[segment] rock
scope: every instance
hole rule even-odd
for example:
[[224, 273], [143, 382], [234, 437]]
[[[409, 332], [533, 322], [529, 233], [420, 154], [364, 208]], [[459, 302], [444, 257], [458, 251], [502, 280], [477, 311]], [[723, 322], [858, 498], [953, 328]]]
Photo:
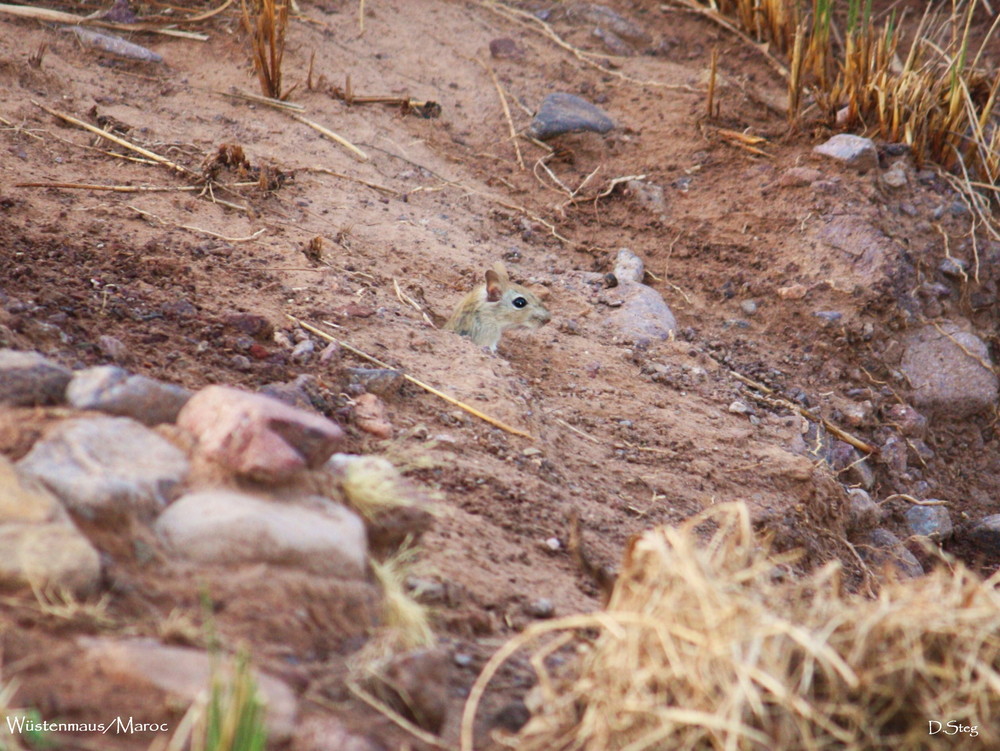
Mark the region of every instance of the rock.
[[367, 550], [364, 525], [360, 517], [343, 506], [317, 496], [301, 498], [295, 501], [266, 500], [259, 497], [228, 490], [208, 490], [186, 495], [174, 502], [156, 521], [154, 529], [172, 555], [206, 564], [224, 564], [265, 563], [292, 567], [319, 574], [329, 574], [345, 579], [359, 579], [365, 576]]
[[728, 406], [728, 412], [735, 414], [745, 415], [751, 413], [752, 409], [744, 402], [740, 400], [735, 400]]
[[66, 390], [66, 399], [73, 406], [79, 409], [97, 410], [115, 415], [130, 417], [149, 426], [174, 422], [179, 412], [191, 396], [191, 392], [175, 385], [163, 383], [141, 375], [132, 375], [120, 368], [113, 366], [99, 366], [76, 372]]
[[881, 510], [866, 491], [860, 488], [853, 488], [847, 491], [848, 501], [847, 528], [852, 532], [860, 532], [869, 530], [878, 525], [881, 519]]
[[636, 283], [642, 283], [645, 272], [644, 261], [628, 248], [620, 248], [617, 254], [614, 272], [614, 276], [619, 283], [629, 282]]
[[287, 405], [275, 399], [222, 386], [208, 386], [192, 397], [178, 416], [177, 424], [198, 437], [197, 451], [240, 475], [261, 481], [276, 482], [286, 480], [305, 468], [317, 468], [331, 455], [336, 445], [343, 438], [343, 431], [330, 420]]
[[953, 323], [946, 322], [941, 324], [925, 326], [904, 339], [904, 352], [899, 368], [913, 389], [913, 405], [935, 417], [957, 420], [993, 409], [998, 397], [998, 383], [986, 344], [978, 337], [961, 329]]
[[666, 219], [667, 206], [664, 188], [660, 185], [644, 180], [628, 180], [625, 185], [627, 190], [641, 207], [649, 211], [662, 219]]
[[953, 531], [953, 524], [949, 513], [946, 507], [942, 505], [931, 506], [927, 505], [913, 505], [907, 509], [904, 514], [911, 534], [927, 537], [936, 542], [940, 542], [950, 537]]
[[891, 570], [902, 578], [917, 578], [924, 574], [923, 567], [894, 534], [882, 528], [878, 528], [873, 530], [856, 546], [862, 558], [871, 566], [884, 571]]
[[912, 407], [905, 404], [895, 404], [887, 410], [886, 417], [888, 422], [899, 430], [903, 436], [921, 439], [926, 435], [927, 425], [927, 419]]
[[387, 368], [348, 367], [344, 370], [349, 376], [352, 384], [359, 384], [368, 392], [384, 398], [390, 397], [396, 393], [405, 381], [400, 371]]
[[35, 352], [6, 349], [0, 349], [0, 404], [11, 406], [30, 406], [62, 403], [65, 390], [72, 377], [72, 372]]
[[489, 46], [491, 56], [496, 59], [516, 59], [521, 58], [525, 55], [514, 40], [509, 38], [504, 37], [491, 40]]
[[290, 751], [387, 751], [384, 745], [370, 738], [352, 733], [338, 718], [327, 715], [309, 717], [298, 722]]
[[22, 475], [6, 457], [0, 454], [0, 524], [11, 522], [30, 522], [35, 523], [57, 521], [70, 521], [65, 509], [55, 496], [50, 493], [40, 481], [32, 477]]
[[902, 162], [897, 160], [889, 169], [885, 171], [881, 177], [881, 181], [888, 187], [895, 189], [901, 188], [907, 185], [908, 181], [908, 177]]
[[18, 464], [20, 472], [38, 479], [57, 495], [70, 511], [88, 519], [137, 513], [140, 517], [149, 517], [159, 512], [168, 502], [189, 471], [189, 463], [184, 453], [145, 426], [125, 417], [95, 417], [66, 420], [60, 423], [43, 438], [36, 442], [32, 449]]
[[[234, 670], [232, 660], [220, 662], [219, 657], [194, 648], [162, 645], [152, 638], [134, 638], [124, 639], [81, 637], [77, 641], [85, 650], [84, 659], [94, 666], [104, 678], [120, 688], [120, 695], [127, 697], [130, 683], [161, 690], [186, 706], [204, 697], [211, 688], [212, 675], [217, 675], [229, 683]], [[294, 693], [284, 682], [272, 676], [252, 670], [258, 694], [265, 706], [264, 722], [267, 729], [269, 743], [279, 744], [290, 738], [295, 728], [298, 703]]]
[[985, 517], [974, 524], [968, 532], [969, 539], [976, 546], [983, 555], [992, 557], [1000, 554], [1000, 513]]
[[611, 55], [622, 57], [627, 57], [635, 55], [635, 50], [626, 42], [611, 30], [598, 26], [592, 32], [594, 37], [600, 40]]
[[794, 167], [784, 170], [778, 179], [777, 184], [782, 187], [802, 187], [823, 179], [823, 173], [816, 169], [804, 167]]
[[555, 612], [555, 607], [553, 602], [547, 598], [540, 598], [528, 603], [524, 611], [532, 617], [540, 619], [547, 619], [552, 617]]
[[796, 300], [803, 299], [809, 291], [808, 287], [797, 283], [796, 283], [779, 288], [777, 291], [778, 296], [783, 299]]
[[307, 410], [311, 409], [324, 410], [327, 406], [316, 377], [308, 374], [303, 374], [296, 377], [293, 381], [272, 383], [262, 386], [259, 391], [260, 394], [280, 401], [291, 406]]
[[439, 733], [445, 722], [448, 704], [448, 687], [451, 669], [451, 663], [444, 651], [426, 649], [392, 656], [376, 668], [372, 688], [380, 697], [422, 728], [433, 733]]
[[566, 18], [572, 23], [587, 23], [596, 25], [608, 30], [617, 36], [639, 45], [649, 45], [653, 40], [638, 22], [623, 16], [607, 6], [594, 3], [573, 3], [565, 8]]
[[407, 538], [416, 543], [434, 521], [430, 510], [430, 497], [401, 475], [389, 461], [381, 457], [336, 454], [326, 463], [326, 468], [339, 484], [348, 502], [367, 520], [369, 543], [373, 549], [381, 551], [398, 548]]
[[530, 136], [540, 140], [545, 140], [568, 132], [579, 131], [591, 131], [604, 134], [614, 128], [614, 123], [604, 111], [583, 99], [571, 94], [559, 92], [547, 95], [527, 131]]
[[812, 315], [828, 323], [834, 323], [840, 321], [844, 315], [838, 311], [814, 311]]
[[862, 172], [877, 168], [878, 164], [878, 155], [874, 142], [870, 139], [851, 134], [843, 133], [834, 136], [826, 142], [814, 147], [814, 153], [829, 157]]
[[308, 339], [300, 342], [293, 347], [291, 354], [291, 360], [297, 364], [303, 364], [309, 361], [315, 352], [316, 346], [314, 342]]
[[880, 450], [880, 458], [890, 471], [897, 474], [901, 474], [905, 472], [907, 468], [907, 458], [908, 448], [904, 439], [896, 435], [890, 435], [883, 444]]
[[867, 277], [879, 273], [889, 264], [896, 263], [902, 250], [899, 245], [862, 217], [854, 214], [840, 214], [825, 217], [815, 234], [816, 238], [825, 245], [842, 253], [852, 264], [856, 272]]
[[42, 592], [68, 592], [77, 597], [86, 597], [97, 591], [100, 582], [101, 570], [99, 554], [87, 539], [68, 520], [38, 523], [11, 522], [0, 525], [0, 587], [21, 587], [30, 586]]
[[758, 303], [753, 300], [743, 300], [740, 304], [741, 309], [745, 315], [750, 316], [754, 315], [758, 310]]
[[358, 428], [379, 438], [386, 439], [391, 438], [393, 434], [393, 428], [391, 423], [388, 419], [386, 404], [376, 395], [369, 393], [364, 393], [355, 398], [353, 410], [353, 419]]
[[647, 344], [653, 341], [667, 340], [676, 328], [676, 321], [669, 307], [657, 291], [643, 284], [628, 282], [619, 284], [621, 306], [606, 319], [607, 325], [628, 340], [640, 344]]
[[243, 313], [229, 314], [224, 320], [226, 325], [235, 329], [241, 333], [254, 338], [260, 341], [266, 341], [272, 338], [274, 333], [274, 327], [267, 319], [260, 315]]
[[130, 354], [126, 345], [118, 338], [108, 335], [103, 335], [98, 338], [97, 343], [98, 349], [106, 356], [116, 362], [124, 364], [128, 362], [131, 358]]
[[944, 275], [954, 279], [968, 279], [968, 263], [961, 259], [953, 257], [946, 257], [938, 264], [938, 270]]

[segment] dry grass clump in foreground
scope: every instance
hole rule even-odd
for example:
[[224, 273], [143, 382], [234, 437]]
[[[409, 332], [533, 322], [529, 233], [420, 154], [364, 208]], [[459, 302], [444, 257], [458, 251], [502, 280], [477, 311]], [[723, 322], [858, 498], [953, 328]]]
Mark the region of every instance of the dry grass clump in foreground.
[[[936, 571], [920, 579], [886, 584], [875, 601], [843, 591], [836, 563], [800, 579], [782, 574], [781, 565], [754, 536], [745, 505], [726, 503], [676, 528], [660, 528], [645, 533], [632, 544], [606, 611], [536, 625], [503, 648], [485, 668], [470, 697], [463, 724], [463, 750], [472, 748], [472, 722], [479, 699], [497, 668], [518, 649], [532, 647], [539, 684], [528, 702], [534, 716], [516, 737], [504, 739], [505, 744], [522, 751], [683, 749], [859, 749], [993, 748], [1000, 742], [1000, 731], [993, 721], [1000, 713], [1000, 598], [994, 580], [984, 581], [962, 567]], [[575, 646], [580, 656], [572, 669], [556, 675], [546, 669], [546, 654]], [[929, 721], [965, 725], [961, 734], [929, 733]]]

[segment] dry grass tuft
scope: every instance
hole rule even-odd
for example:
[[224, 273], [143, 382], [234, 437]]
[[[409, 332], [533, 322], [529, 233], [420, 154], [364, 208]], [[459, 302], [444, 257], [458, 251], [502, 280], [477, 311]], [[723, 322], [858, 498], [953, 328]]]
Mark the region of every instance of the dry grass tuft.
[[[809, 576], [792, 580], [781, 575], [781, 565], [754, 536], [748, 512], [742, 503], [717, 506], [677, 528], [652, 529], [632, 544], [606, 611], [533, 626], [497, 653], [473, 687], [463, 720], [462, 749], [472, 749], [472, 720], [487, 683], [502, 663], [519, 649], [534, 644], [532, 663], [539, 675], [539, 703], [530, 722], [506, 744], [521, 751], [687, 749], [843, 749], [854, 751], [895, 748], [997, 747], [1000, 730], [992, 720], [1000, 713], [1000, 597], [994, 580], [984, 582], [963, 568], [936, 571], [921, 579], [887, 584], [877, 599], [866, 599], [842, 591], [838, 564], [831, 564]], [[546, 668], [544, 656], [559, 648], [574, 648], [581, 656], [570, 671], [554, 674]], [[977, 737], [927, 733], [931, 719], [974, 727]]]
[[242, 7], [244, 28], [251, 37], [252, 57], [262, 92], [266, 97], [281, 100], [285, 99], [292, 91], [282, 92], [281, 71], [289, 7], [287, 2], [277, 6], [274, 0], [249, 0], [255, 6], [252, 12], [248, 5], [248, 0], [243, 0]]

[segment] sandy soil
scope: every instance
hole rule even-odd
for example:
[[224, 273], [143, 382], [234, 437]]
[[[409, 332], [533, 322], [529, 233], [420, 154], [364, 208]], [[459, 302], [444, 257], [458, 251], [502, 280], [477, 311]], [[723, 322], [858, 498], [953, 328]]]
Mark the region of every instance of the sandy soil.
[[[924, 318], [964, 316], [992, 338], [996, 317], [990, 269], [929, 311], [911, 291], [936, 275], [946, 233], [954, 254], [968, 258], [967, 217], [932, 212], [956, 201], [940, 178], [894, 190], [811, 155], [823, 131], [790, 132], [778, 113], [784, 83], [754, 50], [700, 18], [659, 4], [608, 0], [651, 36], [634, 57], [612, 59], [588, 26], [554, 14], [551, 26], [569, 42], [593, 53], [593, 66], [485, 3], [414, 0], [369, 0], [361, 35], [354, 2], [305, 0], [289, 30], [283, 77], [309, 118], [343, 135], [371, 157], [365, 162], [281, 112], [224, 95], [258, 91], [235, 9], [197, 25], [207, 42], [138, 34], [133, 39], [163, 55], [164, 64], [129, 62], [87, 47], [50, 25], [0, 16], [0, 247], [0, 319], [9, 347], [37, 349], [74, 368], [111, 361], [97, 340], [111, 335], [125, 344], [124, 366], [192, 389], [218, 381], [253, 388], [306, 373], [317, 377], [332, 417], [350, 417], [339, 367], [353, 359], [297, 366], [271, 336], [253, 340], [248, 313], [295, 338], [285, 313], [337, 324], [340, 338], [535, 436], [534, 442], [500, 431], [409, 385], [387, 398], [396, 437], [386, 442], [352, 429], [348, 451], [386, 453], [441, 496], [449, 512], [423, 540], [424, 568], [450, 585], [436, 622], [446, 645], [475, 659], [454, 671], [446, 743], [454, 744], [461, 702], [479, 667], [504, 639], [531, 621], [528, 605], [547, 597], [558, 615], [597, 608], [601, 593], [563, 548], [553, 553], [544, 541], [568, 538], [570, 512], [581, 518], [588, 552], [599, 564], [614, 564], [630, 536], [724, 500], [745, 500], [780, 547], [804, 546], [803, 567], [838, 557], [857, 569], [844, 543], [845, 491], [828, 466], [802, 453], [804, 418], [754, 400], [730, 369], [769, 384], [837, 423], [866, 400], [872, 406], [849, 430], [878, 445], [883, 411], [906, 392], [888, 376], [900, 332]], [[75, 637], [88, 633], [159, 634], [163, 619], [174, 610], [200, 622], [196, 572], [164, 573], [108, 530], [88, 529], [110, 566], [112, 625], [44, 618], [24, 599], [1, 607], [3, 658], [23, 687], [18, 699], [48, 716], [87, 718], [126, 698], [74, 666]], [[335, 713], [396, 749], [407, 737], [338, 688], [335, 677], [361, 637], [338, 605], [368, 606], [333, 582], [324, 592], [254, 584], [235, 573], [220, 589], [222, 637], [252, 642], [263, 666], [301, 686], [324, 684], [328, 702], [307, 711]], [[928, 440], [936, 455], [901, 480], [876, 463], [876, 501], [898, 492], [950, 500], [958, 522], [992, 513], [1000, 466], [993, 422], [934, 425]], [[505, 261], [514, 279], [546, 288], [553, 322], [539, 331], [511, 333], [495, 356], [436, 326], [495, 259]], [[95, 112], [128, 126], [126, 137], [195, 172], [225, 144], [239, 144], [253, 167], [281, 172], [279, 188], [240, 187], [207, 195], [177, 190], [192, 181], [164, 167], [115, 157], [123, 150], [54, 119], [39, 104], [93, 122]], [[678, 319], [677, 340], [640, 348], [617, 340], [597, 283], [621, 246], [635, 250]], [[507, 96], [515, 128], [523, 129], [546, 93], [566, 90], [600, 104], [620, 126], [611, 133], [562, 136], [543, 170], [544, 149], [520, 139], [520, 169], [491, 70]], [[6, 415], [0, 450], [17, 459], [52, 418], [40, 410]], [[349, 105], [332, 94], [349, 79], [353, 94], [405, 96], [440, 103], [441, 118], [427, 119], [385, 104]], [[855, 255], [829, 239], [870, 227], [900, 252]], [[641, 176], [665, 190], [665, 205], [651, 206], [621, 187], [597, 199], [616, 177]], [[711, 48], [720, 49], [719, 115], [706, 118], [704, 85]], [[24, 182], [164, 186], [162, 193], [17, 187]], [[487, 715], [524, 690], [531, 673], [513, 671], [486, 704]], [[719, 134], [720, 127], [764, 136], [767, 158], [753, 155]], [[787, 187], [778, 178], [794, 165], [823, 170], [820, 186]], [[283, 609], [294, 601], [298, 592], [314, 607], [308, 628]], [[157, 698], [127, 697], [132, 713], [157, 720]], [[491, 57], [490, 41], [513, 39], [515, 56]], [[891, 502], [886, 526], [899, 530], [904, 502]], [[316, 237], [324, 238], [318, 264], [303, 252]], [[752, 406], [754, 420], [728, 409], [737, 398]], [[98, 3], [63, 3], [62, 10], [90, 13]], [[777, 293], [795, 283], [808, 289], [800, 300]], [[146, 748], [147, 739], [114, 741], [116, 748]], [[47, 45], [40, 68], [28, 63], [41, 44]], [[844, 314], [832, 324], [813, 314], [819, 310]], [[242, 179], [236, 170], [222, 170], [220, 182]]]

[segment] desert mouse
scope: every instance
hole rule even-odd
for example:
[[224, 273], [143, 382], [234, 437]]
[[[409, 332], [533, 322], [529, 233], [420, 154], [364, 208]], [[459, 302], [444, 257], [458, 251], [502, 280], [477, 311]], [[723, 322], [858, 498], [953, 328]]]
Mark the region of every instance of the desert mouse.
[[485, 272], [485, 283], [478, 286], [462, 300], [451, 315], [444, 328], [469, 337], [480, 346], [489, 347], [494, 353], [504, 331], [516, 327], [537, 328], [548, 322], [551, 316], [537, 295], [520, 285], [511, 282], [503, 265], [497, 262], [493, 268]]

